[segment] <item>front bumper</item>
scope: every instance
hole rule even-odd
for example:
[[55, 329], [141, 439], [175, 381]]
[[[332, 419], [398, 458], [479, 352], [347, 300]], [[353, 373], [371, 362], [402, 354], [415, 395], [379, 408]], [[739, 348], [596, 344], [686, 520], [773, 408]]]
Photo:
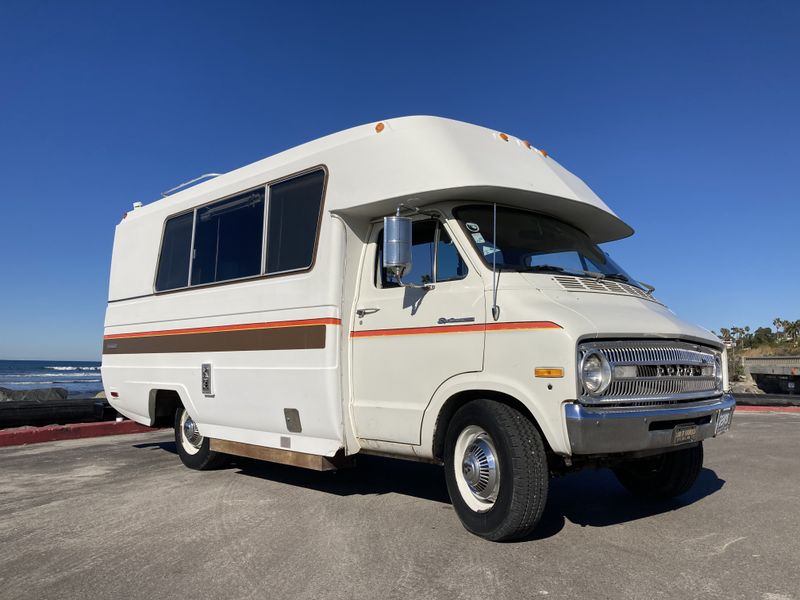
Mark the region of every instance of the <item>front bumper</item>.
[[675, 426], [693, 422], [697, 424], [697, 433], [691, 443], [715, 436], [718, 418], [722, 411], [735, 410], [735, 401], [733, 396], [726, 394], [706, 403], [664, 408], [609, 408], [584, 406], [576, 402], [564, 404], [567, 430], [572, 453], [591, 455], [666, 449], [674, 447], [673, 432]]

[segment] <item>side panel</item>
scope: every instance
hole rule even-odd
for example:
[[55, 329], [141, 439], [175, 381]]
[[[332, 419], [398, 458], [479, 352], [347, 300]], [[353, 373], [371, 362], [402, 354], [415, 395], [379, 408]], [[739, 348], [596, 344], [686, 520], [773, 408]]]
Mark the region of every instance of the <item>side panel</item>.
[[[310, 272], [157, 295], [110, 304], [107, 310], [102, 373], [106, 392], [117, 391], [120, 397], [111, 403], [122, 412], [146, 424], [150, 419], [152, 389], [177, 389], [204, 436], [328, 455], [333, 455], [343, 444], [340, 380], [340, 307], [344, 237], [341, 223], [325, 215], [321, 227], [317, 263]], [[286, 408], [298, 410], [302, 432], [289, 433], [284, 414]], [[201, 387], [201, 365], [211, 364], [211, 392], [205, 394]]]

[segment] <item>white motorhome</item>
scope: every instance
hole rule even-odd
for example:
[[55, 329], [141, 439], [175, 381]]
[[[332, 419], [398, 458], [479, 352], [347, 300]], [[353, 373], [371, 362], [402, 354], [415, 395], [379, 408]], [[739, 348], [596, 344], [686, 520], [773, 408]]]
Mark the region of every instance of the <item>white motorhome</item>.
[[723, 343], [708, 331], [682, 321], [652, 295], [652, 288], [629, 277], [598, 245], [634, 233], [580, 180], [532, 144], [504, 133], [443, 118], [405, 117], [361, 126], [313, 141], [178, 192], [128, 213], [116, 229], [104, 337], [102, 375], [106, 394], [117, 411], [144, 425], [174, 427], [178, 455], [189, 468], [217, 467], [230, 455], [247, 456], [321, 470], [346, 466], [359, 452], [441, 463], [454, 508], [467, 529], [492, 541], [523, 537], [536, 526], [546, 502], [549, 476], [587, 466], [611, 466], [622, 484], [639, 496], [678, 496], [692, 486], [703, 464], [702, 441], [728, 430], [735, 404], [728, 392]]

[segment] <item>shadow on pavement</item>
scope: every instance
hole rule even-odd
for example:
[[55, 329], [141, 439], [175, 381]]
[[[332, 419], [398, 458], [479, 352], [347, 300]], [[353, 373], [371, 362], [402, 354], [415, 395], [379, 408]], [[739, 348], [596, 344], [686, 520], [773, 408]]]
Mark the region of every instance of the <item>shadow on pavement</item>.
[[602, 527], [630, 522], [668, 512], [678, 510], [718, 491], [724, 486], [725, 480], [719, 478], [713, 470], [704, 467], [691, 490], [679, 497], [667, 500], [646, 500], [637, 498], [626, 491], [617, 481], [610, 469], [589, 469], [551, 480], [548, 502], [539, 525], [534, 533], [522, 541], [545, 539], [558, 533], [567, 521], [586, 527]]
[[333, 472], [316, 472], [288, 466], [247, 459], [236, 459], [240, 474], [261, 478], [342, 496], [383, 494], [394, 493], [442, 503], [450, 504], [441, 466], [436, 465], [364, 455], [357, 458], [357, 467]]
[[169, 441], [167, 442], [156, 442], [136, 444], [133, 445], [134, 448], [142, 449], [153, 448], [157, 448], [177, 455], [176, 445], [174, 441]]
[[[720, 490], [726, 484], [712, 469], [704, 468], [692, 489], [681, 497], [661, 501], [643, 500], [629, 494], [618, 482], [610, 469], [588, 469], [551, 480], [548, 502], [539, 525], [532, 535], [520, 541], [531, 541], [549, 538], [559, 533], [567, 521], [586, 527], [602, 527], [624, 523], [680, 509]], [[333, 472], [319, 472], [251, 459], [234, 457], [229, 469], [238, 469], [238, 474], [342, 496], [356, 495], [399, 494], [444, 504], [450, 504], [441, 466], [365, 455], [357, 457], [357, 467]], [[141, 449], [159, 449], [176, 454], [175, 442], [154, 442], [133, 445]]]

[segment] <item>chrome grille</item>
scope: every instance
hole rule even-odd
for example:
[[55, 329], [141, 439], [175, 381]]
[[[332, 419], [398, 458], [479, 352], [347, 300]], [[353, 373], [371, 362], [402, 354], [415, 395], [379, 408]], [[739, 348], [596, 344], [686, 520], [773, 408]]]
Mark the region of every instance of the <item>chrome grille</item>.
[[721, 383], [717, 375], [721, 372], [720, 353], [713, 349], [695, 344], [680, 342], [646, 341], [621, 341], [617, 342], [596, 342], [581, 344], [578, 349], [578, 366], [587, 352], [596, 351], [603, 355], [611, 367], [611, 382], [602, 393], [593, 396], [579, 384], [580, 399], [585, 403], [621, 406], [640, 406], [670, 404], [712, 397], [721, 393]]

